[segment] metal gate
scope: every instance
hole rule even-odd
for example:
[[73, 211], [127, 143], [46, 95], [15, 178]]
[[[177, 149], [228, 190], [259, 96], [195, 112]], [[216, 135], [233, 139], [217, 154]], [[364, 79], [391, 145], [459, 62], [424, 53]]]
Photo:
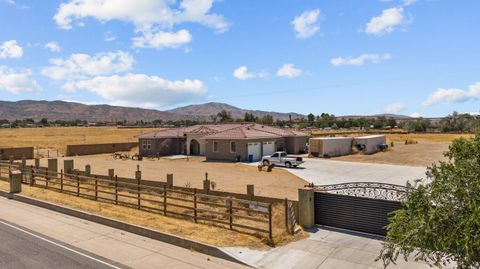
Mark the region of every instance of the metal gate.
[[388, 218], [390, 213], [401, 208], [401, 200], [405, 197], [406, 191], [405, 187], [396, 185], [379, 183], [365, 182], [351, 183], [319, 186], [314, 186], [317, 190], [314, 195], [315, 223], [322, 225], [384, 236], [387, 233], [385, 228], [388, 223]]

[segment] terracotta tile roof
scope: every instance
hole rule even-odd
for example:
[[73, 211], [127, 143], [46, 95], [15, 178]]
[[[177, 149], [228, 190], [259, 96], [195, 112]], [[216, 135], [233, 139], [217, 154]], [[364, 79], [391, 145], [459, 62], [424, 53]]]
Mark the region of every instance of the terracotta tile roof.
[[186, 134], [192, 133], [193, 134], [203, 134], [205, 139], [255, 139], [268, 138], [291, 137], [297, 136], [304, 137], [308, 135], [305, 133], [290, 129], [285, 129], [252, 123], [245, 124], [238, 124], [198, 125], [187, 127], [167, 129], [148, 133], [137, 136], [139, 138], [182, 138]]
[[281, 136], [276, 134], [264, 132], [259, 130], [255, 129], [248, 125], [242, 125], [235, 128], [230, 129], [213, 134], [205, 136], [204, 139], [251, 139], [272, 138], [280, 138]]
[[137, 138], [180, 138], [184, 136], [183, 128], [174, 128], [170, 129], [165, 129], [157, 131], [147, 133], [143, 134], [137, 136]]

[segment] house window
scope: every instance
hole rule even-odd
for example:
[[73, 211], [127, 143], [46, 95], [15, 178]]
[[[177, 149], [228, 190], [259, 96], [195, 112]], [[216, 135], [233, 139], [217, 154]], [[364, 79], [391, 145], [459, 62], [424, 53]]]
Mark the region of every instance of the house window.
[[145, 150], [146, 148], [146, 140], [143, 140], [142, 143], [142, 149]]
[[232, 142], [234, 141], [230, 142], [230, 152], [232, 153], [236, 153], [236, 142]]
[[218, 152], [218, 142], [213, 142], [213, 152]]
[[151, 142], [153, 141], [150, 140], [148, 140], [146, 141], [147, 145], [147, 150], [150, 150], [151, 148]]

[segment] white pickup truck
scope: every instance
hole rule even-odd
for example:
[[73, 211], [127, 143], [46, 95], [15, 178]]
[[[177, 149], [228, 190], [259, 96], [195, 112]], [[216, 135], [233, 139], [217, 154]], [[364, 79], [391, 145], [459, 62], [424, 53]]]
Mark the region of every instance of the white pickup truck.
[[262, 159], [262, 164], [266, 166], [271, 165], [282, 165], [288, 168], [295, 167], [299, 166], [300, 164], [304, 163], [303, 158], [299, 157], [289, 157], [286, 152], [280, 151], [281, 152], [276, 152], [273, 154], [269, 156], [263, 156]]

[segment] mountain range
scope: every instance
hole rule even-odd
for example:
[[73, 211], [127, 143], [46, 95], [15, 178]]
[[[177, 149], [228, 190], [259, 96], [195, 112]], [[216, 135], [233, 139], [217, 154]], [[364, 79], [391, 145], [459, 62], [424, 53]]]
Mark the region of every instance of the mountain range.
[[121, 121], [125, 120], [130, 121], [151, 121], [159, 119], [164, 121], [173, 120], [189, 120], [210, 121], [212, 116], [223, 110], [228, 111], [233, 118], [243, 118], [246, 112], [252, 113], [254, 116], [261, 117], [265, 115], [270, 115], [275, 119], [288, 119], [290, 114], [293, 119], [305, 116], [297, 113], [285, 113], [255, 110], [242, 109], [228, 104], [211, 102], [203, 104], [186, 106], [164, 111], [149, 109], [104, 105], [88, 105], [79, 103], [62, 101], [43, 101], [23, 100], [14, 102], [6, 101], [0, 101], [0, 119], [13, 120], [31, 118], [37, 121], [43, 118], [50, 120], [70, 120], [105, 121]]

